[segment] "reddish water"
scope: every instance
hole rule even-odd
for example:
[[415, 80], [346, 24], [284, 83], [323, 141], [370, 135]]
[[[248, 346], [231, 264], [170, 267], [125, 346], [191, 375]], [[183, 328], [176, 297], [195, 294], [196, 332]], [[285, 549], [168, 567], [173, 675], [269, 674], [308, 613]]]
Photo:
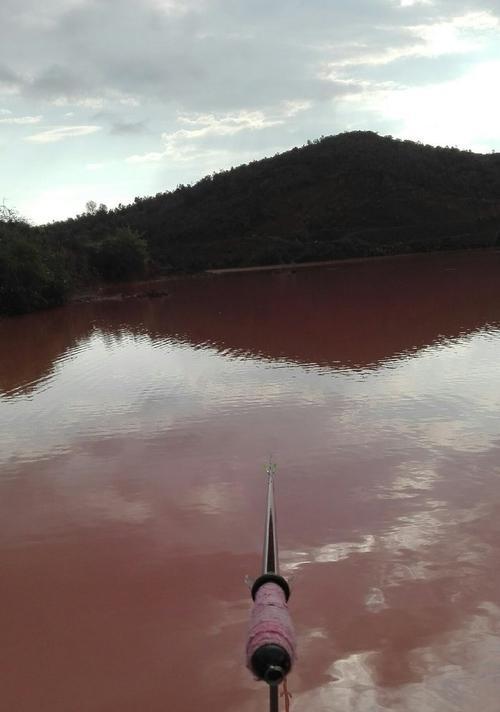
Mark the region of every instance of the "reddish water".
[[277, 500], [283, 571], [292, 577], [292, 612], [298, 632], [300, 658], [289, 682], [294, 710], [354, 712], [389, 710], [399, 712], [498, 711], [500, 684], [500, 253], [478, 253], [383, 260], [277, 274], [238, 274], [170, 282], [169, 297], [82, 305], [0, 322], [0, 705], [2, 712], [185, 712], [199, 709], [223, 712], [259, 712], [267, 707], [267, 691], [244, 669], [243, 650], [250, 600], [243, 578], [259, 572], [265, 493], [264, 464], [271, 453], [278, 463]]

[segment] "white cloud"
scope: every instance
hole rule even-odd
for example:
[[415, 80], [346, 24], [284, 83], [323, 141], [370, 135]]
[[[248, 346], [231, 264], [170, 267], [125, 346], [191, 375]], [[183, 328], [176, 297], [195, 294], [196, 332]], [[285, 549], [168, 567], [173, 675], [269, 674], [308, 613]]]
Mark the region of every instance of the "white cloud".
[[111, 89], [107, 89], [103, 95], [70, 95], [62, 94], [51, 100], [52, 105], [60, 107], [77, 107], [97, 111], [102, 109], [108, 105], [114, 106], [118, 103], [121, 107], [136, 108], [140, 106], [140, 102], [136, 97]]
[[186, 133], [196, 133], [198, 135], [214, 134], [219, 135], [230, 135], [246, 129], [259, 129], [282, 123], [282, 120], [278, 120], [266, 117], [263, 111], [254, 111], [252, 112], [242, 111], [234, 115], [227, 114], [218, 117], [213, 114], [197, 114], [180, 116], [178, 120], [182, 123], [194, 126], [198, 126], [201, 128]]
[[413, 39], [404, 44], [392, 47], [388, 46], [378, 51], [371, 53], [365, 53], [358, 51], [364, 48], [353, 45], [351, 55], [327, 64], [329, 70], [321, 75], [337, 81], [343, 77], [342, 71], [349, 67], [368, 65], [388, 65], [400, 59], [413, 57], [417, 58], [436, 57], [454, 54], [466, 54], [480, 48], [492, 30], [500, 29], [500, 19], [487, 10], [479, 12], [472, 12], [443, 21], [418, 25], [412, 25], [404, 28]]
[[380, 89], [368, 90], [363, 94], [346, 98], [344, 104], [351, 109], [357, 107], [390, 122], [396, 122], [399, 128], [395, 133], [399, 136], [436, 145], [454, 145], [465, 148], [472, 148], [479, 151], [487, 151], [499, 145], [498, 120], [500, 113], [500, 95], [491, 89], [497, 84], [500, 73], [500, 60], [480, 63], [471, 69], [464, 76], [452, 81], [417, 87]]
[[189, 12], [193, 6], [200, 5], [205, 1], [203, 0], [151, 0], [152, 6], [167, 14], [176, 14], [180, 15]]
[[58, 127], [46, 130], [36, 134], [31, 135], [25, 138], [25, 140], [35, 143], [54, 143], [68, 138], [89, 135], [101, 130], [101, 126], [91, 125], [82, 125], [78, 126]]
[[490, 12], [483, 11], [479, 12], [468, 13], [462, 16], [458, 16], [449, 21], [428, 25], [417, 26], [410, 28], [423, 42], [422, 48], [415, 48], [415, 54], [422, 56], [429, 56], [433, 57], [447, 54], [471, 52], [480, 47], [483, 41], [483, 34], [500, 27], [499, 19]]
[[489, 10], [480, 11], [480, 12], [471, 12], [455, 18], [452, 22], [457, 28], [468, 30], [492, 30], [500, 28], [500, 19]]
[[310, 109], [314, 104], [310, 101], [294, 101], [293, 100], [284, 102], [284, 109], [286, 118], [291, 118], [302, 112]]
[[161, 161], [166, 155], [164, 152], [149, 152], [144, 154], [135, 154], [130, 156], [125, 159], [127, 163], [135, 164], [142, 163], [149, 163]]
[[417, 5], [430, 5], [432, 4], [432, 0], [400, 0], [400, 7], [411, 7]]
[[205, 155], [207, 149], [202, 149], [200, 144], [203, 140], [218, 137], [230, 137], [245, 131], [258, 131], [284, 124], [286, 120], [311, 107], [311, 103], [307, 101], [287, 101], [274, 112], [267, 114], [263, 111], [241, 111], [237, 113], [220, 115], [210, 114], [186, 114], [178, 117], [178, 122], [192, 128], [183, 128], [173, 132], [162, 134], [161, 138], [164, 146], [164, 150], [129, 156], [126, 160], [131, 163], [139, 163], [156, 162], [168, 157], [177, 160], [191, 160], [199, 156], [200, 147]]
[[26, 116], [20, 117], [8, 116], [0, 119], [0, 124], [17, 125], [30, 125], [39, 123], [42, 119], [42, 116]]
[[197, 141], [209, 137], [228, 137], [244, 131], [255, 131], [282, 124], [284, 122], [283, 118], [269, 118], [261, 111], [247, 112], [243, 111], [233, 115], [226, 115], [218, 117], [212, 114], [205, 114], [194, 116], [183, 116], [179, 118], [180, 122], [197, 128], [181, 129], [175, 132], [161, 134], [165, 146], [164, 155], [178, 159], [183, 159], [195, 149]]
[[[47, 0], [43, 5], [32, 0], [2, 0], [0, 30], [0, 105], [14, 111], [0, 110], [0, 118], [45, 116], [39, 128], [32, 130], [22, 156], [29, 170], [21, 172], [14, 142], [2, 144], [2, 160], [21, 196], [28, 188], [36, 194], [39, 182], [56, 187], [61, 164], [70, 180], [81, 180], [81, 172], [97, 181], [98, 173], [89, 174], [85, 165], [105, 161], [109, 167], [109, 179], [120, 186], [122, 203], [133, 192], [150, 193], [193, 180], [211, 172], [303, 144], [308, 138], [356, 128], [373, 129], [385, 134], [412, 129], [412, 137], [430, 142], [455, 143], [462, 117], [454, 117], [447, 128], [437, 115], [439, 133], [430, 124], [431, 107], [416, 106], [415, 120], [398, 102], [436, 101], [433, 92], [418, 94], [418, 88], [457, 78], [478, 63], [500, 58], [498, 4], [475, 0], [359, 0], [355, 3], [299, 2], [249, 3], [243, 0], [226, 3], [221, 0], [112, 0], [100, 3], [87, 0]], [[41, 178], [36, 149], [30, 157], [27, 146], [56, 141], [96, 129], [58, 129], [69, 124], [102, 126], [101, 135], [91, 142], [96, 151], [82, 160], [62, 150], [53, 166], [46, 166]], [[495, 109], [496, 76], [489, 87], [482, 83], [480, 105]], [[125, 147], [128, 164], [146, 166], [145, 172], [120, 170], [116, 154]], [[466, 135], [474, 134], [472, 147], [489, 146], [489, 138], [471, 130]], [[485, 126], [486, 118], [481, 116], [477, 126]], [[423, 123], [425, 135], [417, 134]], [[18, 52], [21, 41], [26, 51]]]
[[130, 96], [126, 96], [119, 99], [119, 103], [123, 106], [133, 107], [137, 107], [141, 105], [140, 104], [139, 100], [134, 97]]
[[59, 96], [52, 101], [52, 104], [59, 107], [76, 106], [89, 109], [96, 110], [102, 109], [105, 103], [103, 97], [77, 97]]

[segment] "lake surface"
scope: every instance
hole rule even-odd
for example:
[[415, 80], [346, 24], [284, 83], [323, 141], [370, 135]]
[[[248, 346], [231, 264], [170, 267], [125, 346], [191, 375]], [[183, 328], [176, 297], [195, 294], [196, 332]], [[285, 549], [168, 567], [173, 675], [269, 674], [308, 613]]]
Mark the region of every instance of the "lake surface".
[[167, 297], [72, 305], [44, 313], [0, 321], [0, 709], [10, 712], [185, 712], [200, 709], [227, 712], [259, 712], [267, 707], [267, 690], [244, 668], [243, 653], [250, 602], [245, 576], [259, 574], [265, 498], [265, 466], [270, 454], [278, 464], [277, 499], [282, 570], [292, 580], [291, 610], [298, 632], [299, 658], [289, 681], [293, 711], [396, 712], [498, 711], [500, 695], [500, 253], [473, 252], [352, 262], [319, 269], [210, 276], [169, 281]]

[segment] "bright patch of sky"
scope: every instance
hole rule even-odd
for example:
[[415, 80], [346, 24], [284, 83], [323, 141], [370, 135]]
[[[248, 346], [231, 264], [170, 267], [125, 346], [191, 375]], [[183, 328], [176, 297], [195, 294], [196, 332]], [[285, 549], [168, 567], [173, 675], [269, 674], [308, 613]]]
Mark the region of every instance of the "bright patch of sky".
[[500, 69], [500, 9], [485, 0], [338, 0], [310, 2], [303, 0], [235, 0], [229, 4], [223, 0], [48, 0], [3, 0], [0, 10], [0, 198], [35, 222], [45, 222], [81, 213], [89, 199], [112, 206], [198, 180], [208, 173], [282, 151], [320, 136], [361, 128], [436, 145], [453, 145], [483, 152], [500, 149], [499, 98], [496, 88]]

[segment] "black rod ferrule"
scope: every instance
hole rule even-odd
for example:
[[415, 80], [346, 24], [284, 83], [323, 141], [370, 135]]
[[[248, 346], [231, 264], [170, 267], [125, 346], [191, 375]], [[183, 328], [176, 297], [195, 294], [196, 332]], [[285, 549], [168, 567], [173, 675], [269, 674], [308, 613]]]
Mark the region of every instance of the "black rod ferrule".
[[258, 577], [254, 582], [251, 591], [252, 599], [255, 600], [255, 597], [260, 587], [266, 583], [273, 582], [280, 586], [284, 592], [286, 601], [288, 601], [290, 596], [290, 588], [288, 583], [285, 578], [277, 574], [269, 573], [265, 573]]

